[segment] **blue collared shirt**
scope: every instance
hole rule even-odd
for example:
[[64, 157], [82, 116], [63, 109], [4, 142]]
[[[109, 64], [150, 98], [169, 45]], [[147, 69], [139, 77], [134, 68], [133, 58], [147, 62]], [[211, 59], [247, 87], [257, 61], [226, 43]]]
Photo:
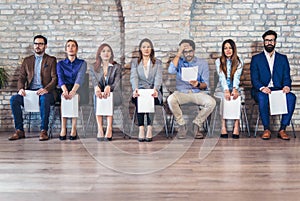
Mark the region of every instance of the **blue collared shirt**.
[[[195, 56], [191, 62], [188, 62], [182, 57], [181, 56], [178, 62], [178, 67], [175, 66], [173, 62], [171, 62], [169, 66], [168, 71], [170, 74], [176, 74], [176, 90], [185, 93], [192, 91], [193, 93], [197, 93], [201, 91], [207, 91], [209, 88], [209, 69], [207, 61], [204, 60], [196, 57]], [[196, 67], [194, 66], [198, 66], [198, 70], [197, 81], [202, 83], [206, 83], [207, 87], [205, 90], [201, 90], [197, 87], [193, 87], [189, 82], [185, 81], [182, 80], [182, 73], [181, 69], [183, 68]]]
[[85, 73], [87, 69], [87, 64], [84, 60], [76, 58], [72, 63], [67, 57], [66, 59], [62, 60], [57, 63], [57, 68], [58, 84], [60, 88], [62, 85], [71, 84], [79, 84], [80, 86], [83, 84], [84, 80]]
[[222, 70], [221, 72], [220, 65], [221, 65], [220, 58], [218, 58], [215, 62], [216, 66], [216, 70], [219, 76], [219, 81], [223, 90], [230, 90], [230, 91], [234, 88], [239, 89], [240, 79], [242, 73], [243, 67], [243, 61], [240, 57], [240, 62], [234, 75], [233, 80], [230, 79], [230, 77], [232, 61], [229, 59], [226, 60], [227, 73], [226, 77], [225, 74]]
[[35, 61], [34, 72], [34, 76], [32, 82], [30, 84], [30, 89], [38, 89], [43, 88], [42, 82], [41, 79], [41, 66], [44, 53], [43, 55], [39, 55], [35, 54]]

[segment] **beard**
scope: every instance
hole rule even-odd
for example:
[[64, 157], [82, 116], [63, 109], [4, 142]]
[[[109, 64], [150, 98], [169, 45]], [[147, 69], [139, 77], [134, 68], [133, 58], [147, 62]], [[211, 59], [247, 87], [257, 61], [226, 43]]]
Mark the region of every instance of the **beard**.
[[265, 50], [269, 53], [270, 53], [275, 49], [275, 45], [274, 45], [268, 44], [270, 45], [264, 45]]

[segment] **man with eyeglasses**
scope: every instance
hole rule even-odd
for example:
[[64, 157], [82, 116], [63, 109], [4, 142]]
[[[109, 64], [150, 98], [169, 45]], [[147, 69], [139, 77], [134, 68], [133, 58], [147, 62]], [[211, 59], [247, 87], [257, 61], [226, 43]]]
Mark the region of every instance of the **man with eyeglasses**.
[[[197, 139], [204, 139], [203, 128], [203, 124], [206, 119], [212, 112], [216, 104], [215, 99], [208, 95], [209, 83], [209, 70], [208, 63], [203, 59], [201, 59], [195, 56], [195, 44], [193, 40], [185, 39], [180, 42], [178, 51], [175, 57], [170, 64], [168, 70], [169, 74], [176, 74], [176, 91], [169, 96], [167, 100], [169, 107], [173, 114], [178, 125], [179, 125], [178, 130], [177, 138], [181, 139], [185, 138], [188, 130], [183, 115], [180, 105], [190, 104], [195, 105], [200, 107], [197, 115], [193, 121], [193, 127], [194, 137]], [[194, 78], [188, 78], [194, 74]], [[185, 73], [189, 71], [191, 73]]]
[[268, 95], [273, 91], [278, 90], [282, 90], [286, 94], [287, 106], [288, 113], [282, 115], [280, 128], [277, 137], [286, 140], [290, 139], [288, 135], [285, 130], [287, 125], [289, 125], [291, 119], [295, 108], [296, 96], [291, 92], [291, 85], [290, 68], [288, 60], [286, 55], [281, 54], [275, 51], [276, 41], [277, 37], [277, 33], [273, 30], [269, 30], [262, 35], [263, 40], [264, 44], [264, 51], [252, 57], [250, 68], [252, 86], [252, 95], [257, 103], [258, 101], [260, 115], [264, 129], [263, 135], [261, 136], [263, 140], [269, 140], [271, 137], [270, 125], [269, 116], [269, 99]]
[[54, 90], [57, 84], [56, 63], [56, 58], [45, 53], [45, 49], [47, 48], [47, 40], [44, 36], [40, 35], [35, 35], [33, 42], [34, 50], [34, 54], [25, 58], [22, 63], [20, 70], [17, 87], [18, 87], [18, 93], [10, 98], [10, 103], [14, 120], [15, 128], [16, 130], [14, 134], [7, 139], [12, 140], [17, 140], [25, 137], [23, 125], [22, 111], [21, 106], [25, 107], [24, 106], [24, 98], [23, 98], [26, 94], [25, 90], [31, 90], [36, 91], [36, 94], [39, 95], [39, 101], [41, 121], [39, 141], [48, 140], [48, 129], [50, 109], [50, 105], [54, 104]]

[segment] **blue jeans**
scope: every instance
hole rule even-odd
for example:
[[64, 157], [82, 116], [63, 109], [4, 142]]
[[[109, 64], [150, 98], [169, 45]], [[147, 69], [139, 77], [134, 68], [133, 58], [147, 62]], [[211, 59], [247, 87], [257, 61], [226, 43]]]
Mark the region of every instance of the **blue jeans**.
[[[50, 106], [54, 104], [54, 98], [53, 94], [49, 93], [39, 96], [40, 113], [41, 119], [41, 123], [40, 130], [44, 130], [48, 131], [49, 118], [50, 112]], [[16, 94], [11, 97], [10, 102], [11, 107], [15, 125], [15, 129], [24, 131], [23, 124], [23, 118], [21, 105], [22, 106], [24, 107], [24, 99], [22, 95]]]

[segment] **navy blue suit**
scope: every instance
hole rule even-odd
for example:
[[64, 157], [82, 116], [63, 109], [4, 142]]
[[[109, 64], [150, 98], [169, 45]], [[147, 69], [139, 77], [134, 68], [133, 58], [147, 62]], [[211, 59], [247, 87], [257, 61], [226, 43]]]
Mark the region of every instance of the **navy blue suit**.
[[[272, 77], [274, 87], [269, 88], [273, 91], [276, 90], [282, 90], [286, 86], [291, 87], [290, 66], [286, 55], [281, 54], [277, 52], [275, 54], [275, 59], [273, 69], [273, 74], [271, 74], [268, 62], [264, 52], [262, 52], [252, 57], [250, 68], [252, 88], [252, 95], [254, 99], [258, 102], [260, 114], [264, 129], [269, 129], [269, 102], [268, 95], [260, 91], [260, 87], [267, 87], [271, 80], [271, 75]], [[286, 94], [287, 100], [287, 104], [288, 114], [282, 115], [281, 122], [281, 126], [285, 126], [289, 125], [291, 119], [295, 108], [296, 100], [296, 96], [290, 92]]]

